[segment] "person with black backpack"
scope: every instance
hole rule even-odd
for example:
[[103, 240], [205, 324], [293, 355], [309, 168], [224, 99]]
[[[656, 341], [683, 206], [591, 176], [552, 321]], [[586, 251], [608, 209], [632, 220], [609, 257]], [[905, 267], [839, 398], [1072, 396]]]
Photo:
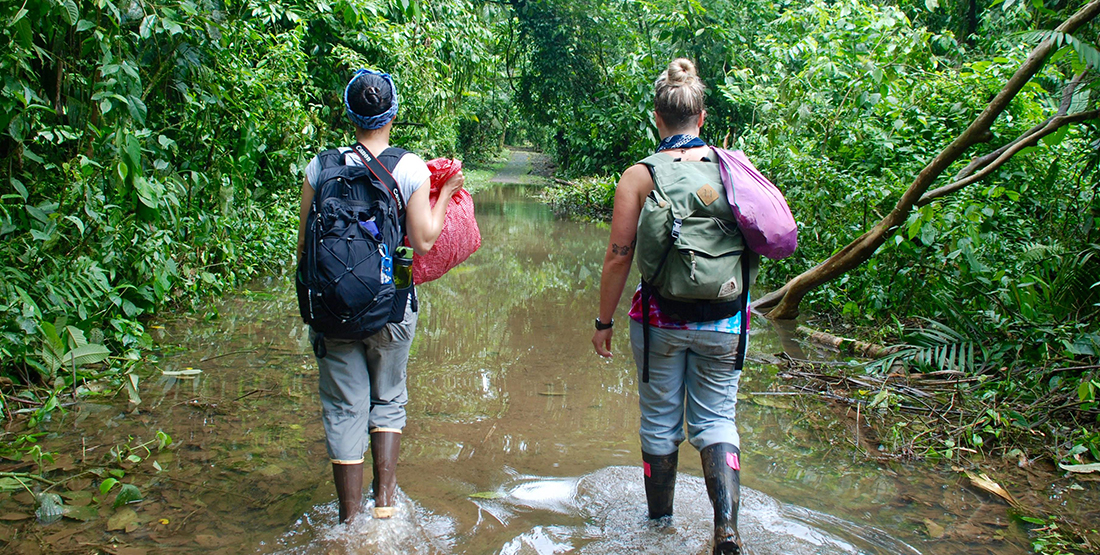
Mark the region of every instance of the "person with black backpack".
[[361, 511], [365, 453], [369, 444], [373, 465], [374, 518], [389, 518], [395, 514], [396, 468], [401, 434], [406, 422], [406, 368], [417, 321], [418, 301], [411, 281], [394, 272], [395, 265], [411, 262], [411, 255], [402, 259], [405, 238], [417, 254], [427, 254], [440, 234], [451, 197], [465, 183], [461, 171], [444, 183], [435, 206], [429, 204], [430, 170], [419, 156], [388, 144], [399, 106], [397, 90], [391, 75], [361, 68], [351, 79], [344, 92], [346, 112], [355, 128], [356, 145], [321, 152], [307, 165], [301, 193], [296, 282], [300, 314], [311, 329], [310, 336], [318, 363], [323, 426], [338, 499], [340, 523], [349, 522]]
[[616, 188], [612, 224], [601, 277], [600, 304], [592, 342], [598, 355], [611, 358], [612, 320], [635, 257], [643, 280], [635, 293], [630, 312], [630, 338], [639, 379], [641, 457], [649, 518], [666, 519], [672, 515], [679, 446], [686, 438], [700, 453], [706, 486], [714, 511], [714, 554], [739, 554], [742, 548], [736, 520], [740, 502], [740, 441], [735, 421], [737, 389], [745, 354], [749, 304], [748, 290], [756, 275], [757, 256], [746, 248], [721, 180], [718, 156], [698, 136], [705, 119], [705, 88], [691, 60], [675, 59], [655, 82], [655, 121], [661, 140], [654, 154], [625, 170]]

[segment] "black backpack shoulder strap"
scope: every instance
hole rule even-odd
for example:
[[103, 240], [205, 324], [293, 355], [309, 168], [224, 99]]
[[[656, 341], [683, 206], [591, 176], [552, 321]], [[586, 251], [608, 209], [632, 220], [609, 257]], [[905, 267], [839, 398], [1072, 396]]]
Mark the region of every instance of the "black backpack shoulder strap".
[[352, 148], [360, 158], [366, 168], [371, 172], [374, 177], [388, 189], [392, 197], [396, 203], [399, 219], [404, 222], [406, 207], [406, 202], [395, 179], [392, 175], [391, 170], [385, 167], [366, 147], [357, 142]]
[[340, 149], [334, 148], [320, 152], [316, 155], [320, 170], [337, 166], [344, 165], [344, 158], [345, 152], [341, 152]]
[[377, 155], [377, 157], [386, 168], [393, 172], [403, 156], [409, 153], [409, 151], [399, 147], [395, 147], [391, 146]]

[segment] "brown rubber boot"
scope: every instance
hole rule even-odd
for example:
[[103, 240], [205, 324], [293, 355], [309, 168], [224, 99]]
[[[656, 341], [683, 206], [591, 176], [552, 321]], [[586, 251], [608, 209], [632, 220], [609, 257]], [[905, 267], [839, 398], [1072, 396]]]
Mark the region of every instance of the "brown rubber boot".
[[332, 463], [334, 482], [338, 497], [339, 513], [339, 523], [350, 522], [359, 513], [362, 501], [363, 463], [351, 464], [344, 464]]
[[401, 433], [389, 431], [376, 431], [371, 433], [371, 452], [373, 461], [374, 477], [372, 482], [375, 504], [373, 512], [375, 518], [383, 519], [392, 517], [395, 513], [396, 487], [397, 489], [396, 470], [400, 444]]
[[737, 515], [740, 503], [739, 486], [740, 453], [736, 446], [726, 443], [719, 443], [708, 446], [701, 450], [701, 460], [708, 493], [714, 509], [714, 555], [740, 555], [742, 546], [737, 529]]
[[642, 455], [644, 474], [644, 482], [650, 520], [672, 515], [674, 495], [678, 461], [678, 450], [668, 455], [651, 455], [643, 451]]

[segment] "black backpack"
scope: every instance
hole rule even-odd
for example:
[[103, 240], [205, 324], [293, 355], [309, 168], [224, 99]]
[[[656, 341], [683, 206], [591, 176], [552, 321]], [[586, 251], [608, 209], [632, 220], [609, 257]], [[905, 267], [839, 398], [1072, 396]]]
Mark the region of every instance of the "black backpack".
[[345, 153], [335, 149], [318, 154], [320, 170], [314, 189], [315, 193], [306, 222], [304, 250], [296, 271], [296, 291], [301, 316], [316, 334], [313, 343], [314, 352], [320, 358], [325, 357], [324, 336], [339, 339], [363, 339], [376, 333], [389, 322], [401, 322], [412, 286], [398, 292], [393, 281], [393, 255], [405, 238], [405, 201], [391, 173], [406, 150], [390, 147], [375, 158], [363, 145], [355, 144], [352, 150], [366, 165], [345, 165]]

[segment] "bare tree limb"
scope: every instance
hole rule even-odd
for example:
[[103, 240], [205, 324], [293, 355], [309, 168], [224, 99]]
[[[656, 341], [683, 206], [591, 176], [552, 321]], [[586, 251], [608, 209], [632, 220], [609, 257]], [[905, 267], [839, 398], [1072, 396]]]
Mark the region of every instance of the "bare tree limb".
[[[974, 144], [988, 140], [990, 128], [1011, 101], [1041, 69], [1054, 49], [1054, 40], [1049, 38], [1036, 46], [1001, 90], [989, 103], [984, 111], [954, 140], [948, 145], [922, 169], [891, 211], [870, 230], [821, 263], [792, 279], [780, 289], [764, 296], [753, 304], [756, 310], [768, 310], [767, 317], [775, 319], [790, 319], [797, 316], [800, 302], [808, 292], [860, 265], [872, 256], [883, 243], [903, 224], [914, 207], [936, 179]], [[1100, 0], [1092, 0], [1059, 26], [1056, 31], [1064, 34], [1073, 32], [1100, 14]]]
[[983, 167], [993, 160], [997, 159], [1001, 154], [1017, 142], [1026, 138], [1044, 128], [1055, 117], [1067, 114], [1072, 104], [1073, 95], [1079, 87], [1085, 73], [1080, 73], [1063, 89], [1063, 96], [1058, 111], [1049, 118], [1033, 127], [1013, 141], [992, 152], [974, 159], [953, 178], [957, 182], [968, 177], [979, 168]]
[[923, 206], [939, 198], [955, 192], [983, 179], [1023, 149], [1037, 144], [1041, 138], [1054, 132], [1063, 126], [1088, 120], [1100, 118], [1100, 109], [1066, 116], [1058, 116], [1048, 119], [1046, 125], [1029, 135], [1023, 136], [1009, 144], [1006, 148], [998, 149], [999, 155], [979, 172], [973, 174], [966, 178], [928, 192], [917, 202], [917, 206]]

